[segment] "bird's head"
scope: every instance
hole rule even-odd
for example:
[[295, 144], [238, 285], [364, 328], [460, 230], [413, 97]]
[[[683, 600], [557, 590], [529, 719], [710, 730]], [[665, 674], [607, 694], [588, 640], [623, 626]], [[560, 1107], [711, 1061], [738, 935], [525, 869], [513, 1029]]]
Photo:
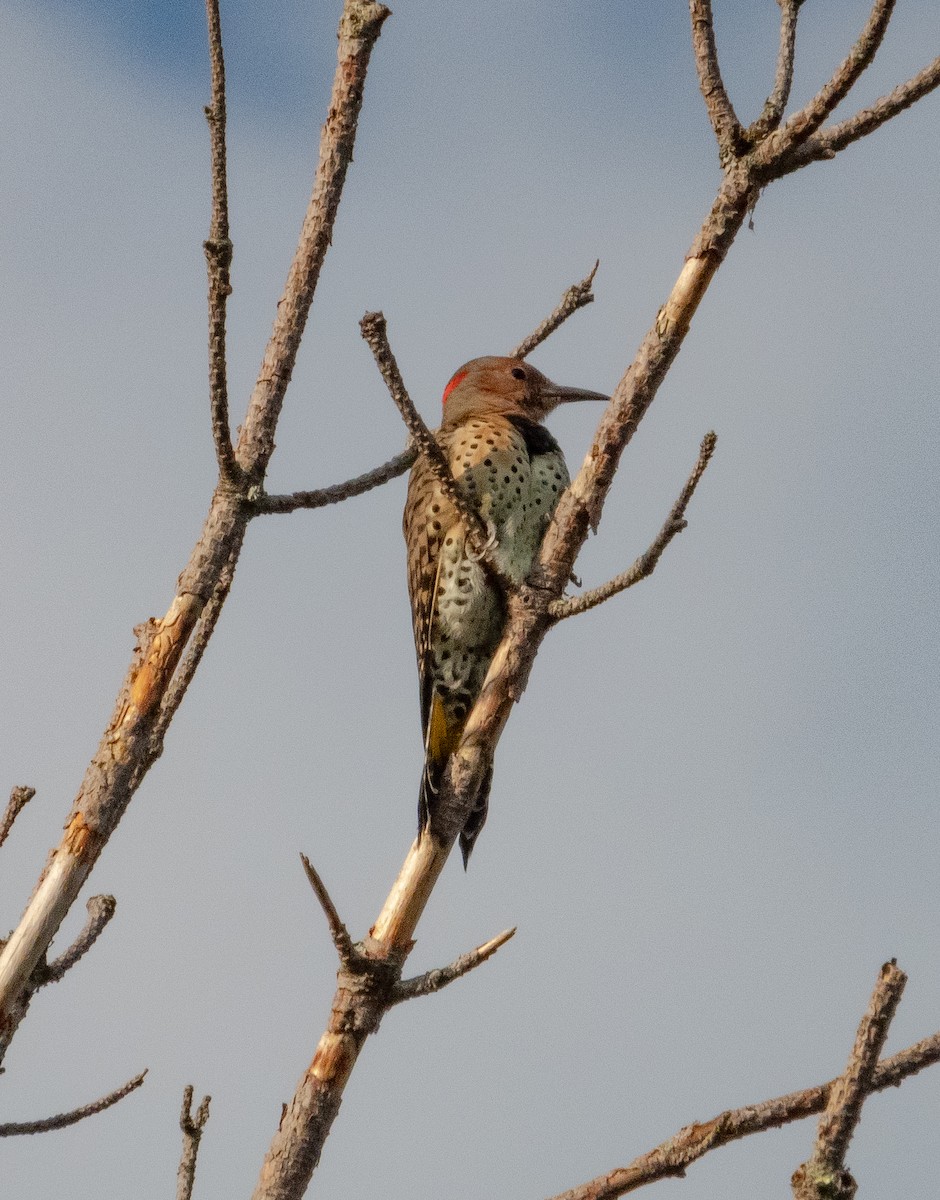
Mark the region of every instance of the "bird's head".
[[465, 364], [452, 376], [444, 391], [442, 400], [444, 425], [457, 424], [469, 417], [496, 413], [507, 416], [520, 416], [541, 423], [549, 413], [560, 404], [574, 401], [591, 400], [608, 401], [608, 396], [581, 388], [560, 386], [554, 383], [524, 360], [513, 357], [488, 356], [475, 359]]

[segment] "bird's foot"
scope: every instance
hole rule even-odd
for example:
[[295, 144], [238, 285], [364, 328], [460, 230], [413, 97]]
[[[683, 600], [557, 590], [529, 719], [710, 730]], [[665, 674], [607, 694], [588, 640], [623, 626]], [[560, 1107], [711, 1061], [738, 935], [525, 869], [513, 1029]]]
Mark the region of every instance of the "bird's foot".
[[478, 552], [474, 552], [469, 546], [466, 550], [466, 556], [470, 561], [477, 562], [484, 558], [489, 552], [498, 546], [497, 532], [495, 526], [491, 521], [486, 521], [487, 535], [487, 539]]

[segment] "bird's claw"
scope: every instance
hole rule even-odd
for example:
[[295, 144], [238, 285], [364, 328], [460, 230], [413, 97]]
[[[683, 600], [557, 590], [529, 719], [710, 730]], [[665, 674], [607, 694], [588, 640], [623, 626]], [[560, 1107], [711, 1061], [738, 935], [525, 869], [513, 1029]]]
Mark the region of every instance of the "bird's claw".
[[487, 539], [478, 552], [467, 546], [466, 555], [470, 561], [477, 562], [484, 558], [489, 552], [496, 548], [498, 544], [497, 533], [496, 529], [492, 521], [486, 521]]

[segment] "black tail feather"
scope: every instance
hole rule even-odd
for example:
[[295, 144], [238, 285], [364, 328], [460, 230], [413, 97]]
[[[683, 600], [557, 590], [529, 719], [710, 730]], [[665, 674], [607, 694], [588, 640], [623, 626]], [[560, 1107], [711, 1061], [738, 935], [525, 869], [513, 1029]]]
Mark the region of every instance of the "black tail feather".
[[[418, 811], [418, 832], [419, 838], [425, 830], [442, 840], [446, 840], [446, 834], [440, 827], [438, 802], [441, 783], [449, 758], [442, 763], [426, 761], [419, 790]], [[488, 808], [488, 800], [492, 779], [492, 764], [487, 770], [471, 811], [465, 822], [459, 838], [464, 867], [466, 871], [473, 847], [486, 821]]]

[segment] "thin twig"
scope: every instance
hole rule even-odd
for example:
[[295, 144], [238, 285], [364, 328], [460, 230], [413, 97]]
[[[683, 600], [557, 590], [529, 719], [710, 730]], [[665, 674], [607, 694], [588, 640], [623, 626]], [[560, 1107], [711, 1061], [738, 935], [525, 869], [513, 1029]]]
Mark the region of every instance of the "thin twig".
[[444, 493], [462, 518], [467, 530], [467, 538], [474, 552], [482, 553], [488, 538], [488, 533], [480, 515], [461, 492], [445, 455], [415, 407], [406, 389], [387, 337], [387, 324], [382, 312], [369, 312], [359, 321], [362, 335], [372, 351], [377, 365], [390, 394], [404, 421], [418, 453], [427, 459]]
[[0, 824], [0, 847], [5, 842], [17, 817], [24, 807], [36, 795], [36, 789], [28, 786], [14, 786], [12, 790]]
[[403, 474], [413, 466], [417, 458], [417, 450], [409, 445], [405, 450], [380, 466], [364, 474], [341, 483], [310, 491], [301, 491], [283, 495], [263, 495], [257, 502], [256, 512], [260, 515], [287, 513], [300, 509], [312, 509], [334, 504], [365, 493]]
[[825, 1110], [819, 1122], [816, 1140], [811, 1158], [797, 1169], [792, 1180], [795, 1200], [851, 1200], [856, 1190], [856, 1182], [845, 1169], [845, 1156], [866, 1099], [890, 1025], [900, 1001], [907, 978], [893, 960], [884, 965], [868, 1006], [859, 1026], [845, 1073], [831, 1086]]
[[212, 210], [209, 236], [204, 244], [209, 284], [209, 377], [212, 432], [221, 479], [227, 483], [236, 483], [240, 476], [231, 439], [227, 386], [226, 341], [226, 301], [232, 291], [230, 273], [233, 249], [229, 231], [226, 156], [226, 106], [224, 61], [218, 0], [206, 0], [208, 35], [211, 69], [211, 104], [204, 109], [210, 132], [212, 187]]
[[209, 1117], [210, 1096], [205, 1095], [196, 1113], [192, 1114], [193, 1085], [186, 1085], [184, 1093], [179, 1125], [183, 1135], [183, 1143], [180, 1162], [178, 1169], [176, 1200], [191, 1200], [195, 1176], [196, 1163], [201, 1136]]
[[[664, 1178], [684, 1176], [687, 1167], [711, 1150], [753, 1134], [780, 1127], [824, 1111], [837, 1080], [832, 1080], [825, 1084], [722, 1113], [709, 1121], [690, 1125], [631, 1163], [555, 1196], [550, 1200], [612, 1200]], [[871, 1081], [870, 1092], [881, 1091], [940, 1061], [940, 1031], [879, 1064]]]
[[275, 430], [325, 256], [332, 240], [333, 227], [345, 180], [352, 157], [370, 57], [390, 10], [374, 0], [345, 0], [339, 26], [338, 61], [326, 120], [322, 129], [316, 179], [294, 257], [238, 443], [235, 455], [256, 486], [262, 485], [265, 467], [274, 447]]
[[715, 449], [717, 437], [713, 431], [703, 437], [697, 462], [680, 495], [677, 499], [656, 539], [644, 553], [626, 570], [604, 584], [577, 597], [556, 599], [549, 604], [549, 613], [556, 622], [589, 610], [646, 578], [653, 573], [663, 553], [673, 538], [687, 526], [684, 516], [687, 507]]
[[510, 353], [510, 357], [525, 358], [575, 312], [593, 302], [594, 296], [591, 288], [598, 269], [600, 260], [598, 258], [589, 274], [579, 282], [567, 287], [558, 305], [549, 316]]
[[78, 936], [69, 948], [61, 955], [50, 963], [41, 971], [40, 986], [59, 981], [69, 969], [77, 963], [91, 948], [114, 915], [116, 908], [116, 899], [109, 895], [97, 895], [89, 898], [86, 904], [87, 916], [86, 923]]
[[116, 1090], [80, 1108], [45, 1119], [29, 1122], [0, 1124], [0, 1137], [40, 1133], [61, 1129], [71, 1125], [111, 1107], [141, 1086], [148, 1072], [146, 1069]]
[[[334, 504], [365, 493], [403, 474], [413, 466], [419, 453], [410, 443], [404, 451], [373, 470], [344, 482], [318, 489], [281, 495], [263, 495], [256, 501], [255, 512], [259, 515], [290, 513], [299, 509], [313, 509]], [[549, 337], [566, 319], [579, 309], [593, 302], [594, 296], [591, 287], [599, 266], [599, 259], [590, 272], [583, 280], [570, 286], [553, 312], [510, 353], [512, 357], [524, 358], [536, 347]]]
[[848, 55], [829, 80], [806, 106], [791, 117], [780, 129], [781, 147], [791, 150], [803, 142], [817, 130], [845, 97], [874, 58], [883, 40], [894, 8], [895, 0], [875, 0], [866, 25]]
[[709, 119], [719, 145], [719, 158], [723, 165], [727, 165], [747, 149], [744, 131], [737, 117], [723, 82], [719, 65], [714, 32], [714, 23], [710, 0], [690, 0], [690, 11], [692, 26], [692, 42], [699, 82]]
[[511, 591], [514, 585], [497, 567], [490, 552], [493, 539], [478, 511], [459, 488], [446, 456], [419, 414], [406, 390], [387, 336], [387, 325], [382, 312], [365, 313], [360, 323], [362, 335], [372, 350], [377, 365], [393, 400], [407, 427], [417, 450], [427, 461], [444, 494], [453, 506], [464, 524], [466, 540], [471, 552], [501, 583], [506, 591]]
[[744, 133], [747, 140], [752, 146], [761, 140], [770, 132], [778, 128], [788, 101], [792, 85], [798, 14], [804, 0], [779, 0], [781, 12], [779, 47], [774, 84], [759, 116]]
[[358, 962], [358, 956], [351, 937], [336, 908], [323, 881], [307, 856], [301, 854], [301, 860], [308, 880], [317, 898], [326, 917], [332, 939], [342, 965], [346, 970], [353, 970]]
[[493, 955], [498, 949], [514, 936], [516, 927], [504, 931], [492, 939], [473, 950], [459, 957], [452, 963], [446, 967], [429, 971], [419, 976], [397, 982], [392, 991], [391, 1004], [397, 1004], [404, 1001], [436, 992], [480, 965]]
[[205, 652], [233, 583], [235, 569], [241, 547], [240, 541], [231, 551], [227, 561], [219, 572], [210, 599], [203, 608], [192, 636], [185, 656], [177, 669], [161, 702], [159, 717], [152, 735], [155, 741], [160, 742], [182, 701]]

